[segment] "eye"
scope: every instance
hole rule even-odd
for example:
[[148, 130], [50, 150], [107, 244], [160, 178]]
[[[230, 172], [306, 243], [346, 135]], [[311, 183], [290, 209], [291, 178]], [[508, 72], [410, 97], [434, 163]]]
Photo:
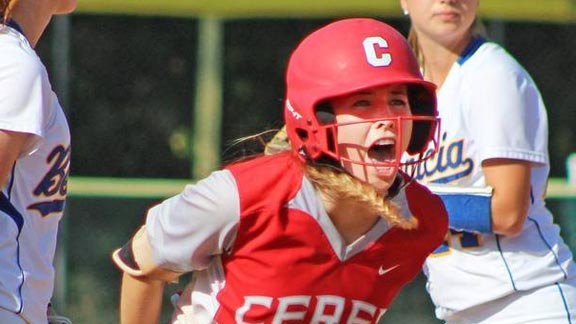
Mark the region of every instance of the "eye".
[[388, 106], [389, 106], [391, 110], [395, 111], [397, 113], [402, 113], [402, 114], [410, 110], [410, 103], [408, 102], [408, 98], [403, 96], [398, 96], [394, 97], [389, 99], [391, 100], [388, 100]]
[[372, 106], [372, 102], [369, 100], [364, 99], [361, 99], [353, 101], [352, 106], [354, 108], [362, 109], [364, 108], [368, 108]]
[[401, 99], [394, 99], [390, 100], [390, 106], [406, 106], [407, 104], [407, 102], [405, 100]]

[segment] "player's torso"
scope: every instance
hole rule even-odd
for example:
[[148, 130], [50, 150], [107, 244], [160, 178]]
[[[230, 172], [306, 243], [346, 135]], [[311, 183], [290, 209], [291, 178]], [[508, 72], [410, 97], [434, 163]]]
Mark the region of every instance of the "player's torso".
[[[260, 206], [242, 205], [242, 213], [234, 244], [222, 257], [221, 270], [211, 269], [211, 276], [202, 275], [204, 279], [213, 276], [225, 276], [225, 282], [221, 282], [221, 290], [212, 293], [218, 304], [214, 319], [219, 323], [319, 323], [323, 322], [340, 323], [356, 322], [375, 323], [382, 316], [401, 287], [419, 272], [427, 250], [432, 248], [428, 237], [416, 232], [410, 233], [392, 228], [382, 219], [365, 235], [348, 246], [342, 239], [323, 208], [319, 197], [310, 183], [300, 178], [292, 182], [289, 178], [302, 176], [287, 171], [275, 180], [278, 197], [291, 196], [287, 204], [273, 198]], [[240, 188], [245, 183], [237, 178]], [[203, 282], [197, 282], [198, 286], [207, 287]]]
[[[549, 165], [543, 165], [532, 169], [532, 201], [522, 233], [515, 237], [508, 237], [451, 230], [445, 241], [428, 259], [426, 265], [426, 272], [429, 277], [428, 288], [436, 305], [457, 310], [501, 297], [517, 290], [523, 290], [552, 283], [573, 275], [574, 270], [572, 265], [570, 252], [560, 238], [558, 227], [553, 223], [551, 213], [544, 207], [543, 194]], [[486, 131], [481, 131], [486, 124], [493, 121], [489, 115], [486, 119], [473, 118], [465, 95], [474, 90], [467, 79], [473, 71], [467, 64], [481, 64], [482, 60], [495, 59], [490, 51], [479, 51], [470, 58], [471, 62], [465, 62], [463, 66], [455, 64], [438, 93], [438, 104], [442, 125], [440, 149], [436, 157], [426, 162], [418, 174], [419, 179], [425, 183], [442, 183], [466, 187], [471, 186], [482, 187], [486, 185], [480, 164], [487, 149], [479, 145], [479, 136], [487, 136]], [[502, 147], [505, 154], [516, 149], [504, 141]]]
[[[66, 117], [51, 86], [45, 67], [24, 36], [15, 28], [6, 27], [0, 34], [0, 59], [11, 66], [1, 65], [7, 72], [0, 74], [0, 79], [6, 93], [5, 104], [0, 110], [1, 127], [6, 130], [30, 134], [24, 145], [5, 186], [1, 188], [3, 193], [21, 213], [34, 212], [41, 217], [61, 214], [61, 208], [54, 206], [66, 196], [66, 181], [69, 169], [70, 157], [70, 133]], [[10, 83], [10, 78], [18, 79]], [[23, 84], [30, 88], [22, 88]]]
[[[45, 316], [45, 308], [52, 292], [53, 269], [52, 262], [56, 244], [58, 222], [62, 216], [66, 194], [70, 159], [70, 134], [66, 118], [50, 85], [45, 69], [31, 48], [27, 47], [27, 42], [12, 30], [7, 34], [0, 35], [0, 46], [13, 55], [23, 55], [22, 60], [35, 67], [27, 66], [31, 70], [37, 69], [40, 73], [30, 89], [26, 90], [24, 105], [31, 107], [26, 113], [33, 118], [18, 117], [15, 121], [10, 119], [10, 113], [3, 117], [6, 128], [14, 127], [23, 129], [37, 135], [30, 135], [8, 178], [6, 185], [2, 189], [2, 196], [0, 200], [0, 220], [4, 232], [0, 252], [3, 263], [3, 273], [2, 284], [6, 298], [0, 297], [0, 305], [9, 310], [22, 312], [27, 319], [33, 322], [41, 322]], [[7, 91], [13, 95], [19, 90]]]
[[367, 236], [347, 247], [333, 227], [322, 215], [316, 219], [298, 206], [283, 210], [281, 215], [263, 223], [258, 220], [245, 220], [254, 223], [249, 230], [241, 224], [232, 255], [224, 257], [224, 270], [226, 274], [226, 285], [218, 297], [221, 307], [216, 317], [221, 324], [239, 316], [246, 322], [264, 322], [296, 320], [301, 323], [313, 323], [328, 319], [335, 323], [345, 323], [352, 319], [375, 323], [387, 308], [391, 299], [402, 285], [420, 269], [406, 263], [405, 254], [398, 254], [400, 243], [393, 240], [375, 241], [379, 237], [386, 236], [387, 227], [382, 224], [377, 225]]

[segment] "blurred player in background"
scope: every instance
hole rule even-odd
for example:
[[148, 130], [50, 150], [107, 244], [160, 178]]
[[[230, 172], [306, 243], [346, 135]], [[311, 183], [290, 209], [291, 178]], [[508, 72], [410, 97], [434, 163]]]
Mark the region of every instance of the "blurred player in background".
[[[292, 149], [231, 164], [148, 211], [146, 223], [126, 246], [114, 253], [113, 258], [123, 271], [120, 314], [122, 323], [158, 323], [164, 282], [174, 280], [183, 273], [194, 271], [193, 280], [182, 293], [172, 319], [172, 323], [264, 323], [289, 321], [303, 323], [376, 323], [402, 287], [418, 273], [427, 255], [442, 242], [447, 230], [447, 216], [439, 198], [398, 170], [403, 152], [422, 153], [436, 134], [435, 86], [422, 80], [416, 60], [405, 38], [389, 25], [370, 19], [350, 19], [335, 22], [317, 30], [304, 39], [290, 56], [286, 77], [285, 121]], [[333, 35], [348, 35], [344, 39]]]
[[575, 268], [571, 252], [562, 239], [544, 200], [549, 170], [547, 114], [539, 90], [525, 69], [501, 47], [482, 36], [477, 19], [478, 0], [400, 0], [403, 10], [410, 18], [412, 27], [409, 38], [417, 56], [425, 79], [438, 85], [438, 106], [442, 127], [439, 154], [415, 168], [415, 177], [445, 199], [450, 219], [450, 234], [445, 242], [426, 262], [427, 288], [436, 307], [436, 316], [448, 323], [573, 323], [576, 319]]
[[[52, 89], [44, 66], [35, 52], [34, 48], [53, 15], [68, 13], [76, 8], [76, 0], [1, 0], [0, 8], [0, 189], [0, 324], [47, 323], [47, 309], [53, 292], [54, 278], [53, 258], [55, 253], [58, 225], [63, 212], [70, 158], [70, 138], [67, 120]], [[66, 319], [53, 317], [53, 323], [66, 323]]]

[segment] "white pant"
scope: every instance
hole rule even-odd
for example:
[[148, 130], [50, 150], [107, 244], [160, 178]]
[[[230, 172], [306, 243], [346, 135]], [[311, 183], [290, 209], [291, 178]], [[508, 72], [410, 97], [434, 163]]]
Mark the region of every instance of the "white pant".
[[5, 309], [0, 307], [0, 323], [5, 324], [27, 324], [27, 322], [20, 316], [11, 311]]
[[490, 302], [455, 313], [446, 316], [446, 324], [479, 324], [483, 323], [498, 324], [567, 324], [572, 323], [576, 324], [576, 281], [572, 279], [572, 282], [566, 282], [543, 287], [527, 291], [521, 291], [494, 301]]

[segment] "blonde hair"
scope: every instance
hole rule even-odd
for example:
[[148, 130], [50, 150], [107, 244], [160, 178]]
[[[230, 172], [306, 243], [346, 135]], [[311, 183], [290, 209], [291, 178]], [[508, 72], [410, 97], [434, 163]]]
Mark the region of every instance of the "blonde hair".
[[[408, 41], [413, 50], [414, 53], [421, 68], [424, 68], [425, 64], [425, 59], [421, 49], [418, 43], [417, 33], [411, 25], [408, 36]], [[488, 34], [485, 26], [483, 22], [478, 18], [476, 18], [470, 28], [473, 36], [480, 36], [488, 39]]]
[[[417, 221], [414, 217], [406, 218], [401, 214], [399, 209], [394, 202], [377, 193], [373, 187], [332, 166], [326, 165], [303, 163], [303, 171], [307, 178], [311, 181], [313, 185], [330, 199], [336, 201], [343, 199], [349, 199], [358, 202], [359, 206], [367, 208], [369, 212], [379, 215], [388, 221], [391, 225], [406, 229], [412, 229], [417, 227]], [[265, 154], [270, 155], [290, 150], [290, 145], [285, 125], [265, 146]]]
[[10, 19], [10, 15], [13, 8], [15, 4], [18, 0], [0, 0], [0, 14], [2, 15], [2, 19], [1, 24], [5, 24]]
[[396, 226], [405, 229], [412, 229], [416, 228], [418, 223], [416, 219], [410, 215], [406, 217], [402, 215], [398, 206], [391, 200], [377, 193], [373, 187], [361, 181], [346, 173], [331, 166], [305, 163], [303, 169], [306, 176], [318, 190], [325, 194], [327, 198], [336, 201], [344, 199], [349, 200], [356, 201], [360, 207], [365, 207], [368, 211], [378, 215], [388, 221], [392, 226]]

